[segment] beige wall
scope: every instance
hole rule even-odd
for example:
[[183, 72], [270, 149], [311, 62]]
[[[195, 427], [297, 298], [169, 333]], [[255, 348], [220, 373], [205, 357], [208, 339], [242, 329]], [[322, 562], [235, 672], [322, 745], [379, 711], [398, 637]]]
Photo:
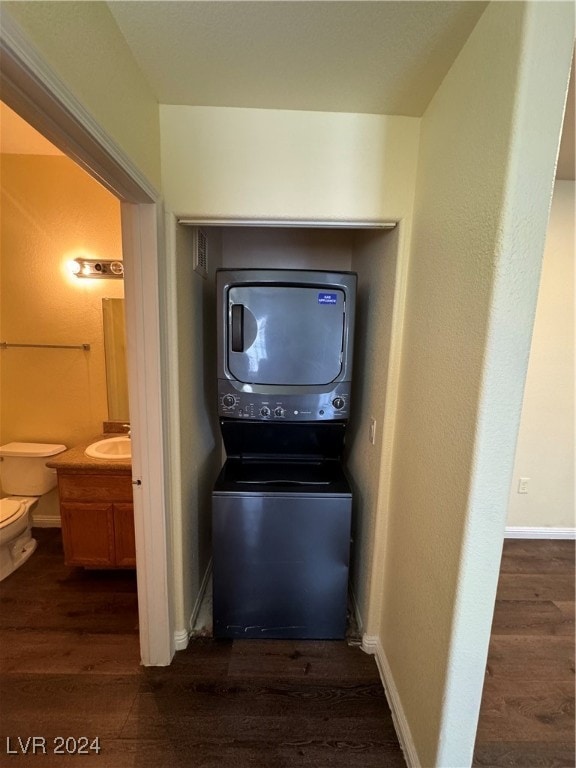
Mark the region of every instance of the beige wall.
[[[385, 499], [389, 483], [389, 475], [381, 469], [388, 469], [391, 447], [389, 429], [393, 422], [396, 394], [393, 376], [394, 362], [393, 339], [400, 334], [394, 326], [395, 308], [398, 313], [397, 288], [401, 236], [403, 224], [388, 232], [369, 231], [356, 233], [351, 268], [358, 273], [358, 288], [354, 363], [355, 367], [351, 416], [347, 439], [347, 460], [354, 491], [354, 540], [351, 585], [361, 629], [369, 634], [374, 631], [369, 620], [369, 603], [380, 584], [372, 582], [374, 544], [378, 537], [384, 535], [384, 527], [378, 517], [386, 518]], [[370, 420], [376, 420], [375, 443], [370, 442]]]
[[162, 177], [167, 209], [179, 215], [206, 217], [339, 220], [401, 218], [410, 210], [413, 194], [413, 169], [418, 139], [419, 119], [412, 118], [313, 112], [173, 106], [160, 105], [162, 143]]
[[96, 122], [116, 143], [156, 188], [160, 190], [160, 166], [158, 104], [152, 91], [137, 65], [106, 4], [102, 2], [2, 2], [2, 14], [15, 20], [49, 66], [93, 117]]
[[380, 640], [421, 766], [464, 766], [471, 762], [485, 663], [517, 429], [553, 173], [572, 47], [573, 11], [567, 3], [492, 3], [482, 16], [423, 117], [398, 414], [385, 556]]
[[[543, 263], [517, 449], [509, 502], [508, 525], [514, 527], [574, 528], [576, 524], [574, 504], [575, 435], [574, 430], [574, 323], [575, 229], [574, 225], [575, 185], [573, 181], [557, 181], [553, 198]], [[529, 477], [528, 494], [518, 494], [519, 477]]]
[[101, 432], [107, 409], [101, 303], [101, 298], [123, 296], [123, 282], [119, 280], [79, 280], [66, 270], [66, 262], [81, 255], [97, 258], [122, 259], [119, 202], [66, 157], [3, 155], [1, 183], [2, 199], [1, 234], [1, 311], [0, 320], [2, 340], [15, 343], [68, 344], [91, 343], [90, 351], [59, 349], [8, 349], [1, 351], [1, 439], [3, 443], [15, 440], [62, 443], [70, 447]]
[[177, 447], [173, 454], [170, 468], [171, 504], [174, 570], [176, 635], [183, 641], [200, 594], [200, 589], [210, 561], [211, 488], [221, 465], [220, 441], [216, 413], [215, 362], [215, 319], [214, 276], [216, 268], [221, 265], [221, 238], [219, 233], [212, 231], [208, 234], [209, 274], [206, 280], [194, 271], [193, 250], [193, 228], [177, 224], [173, 216], [167, 216], [169, 258], [173, 265], [170, 291], [172, 320], [177, 333], [171, 352], [172, 366], [176, 375], [172, 383], [172, 400], [178, 415], [178, 425], [174, 437]]

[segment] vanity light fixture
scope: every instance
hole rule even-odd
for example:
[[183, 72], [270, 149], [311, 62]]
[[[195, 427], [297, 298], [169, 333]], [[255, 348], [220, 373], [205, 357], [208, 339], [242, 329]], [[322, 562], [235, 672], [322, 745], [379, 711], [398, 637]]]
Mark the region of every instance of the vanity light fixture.
[[124, 273], [123, 262], [116, 260], [101, 260], [77, 258], [71, 262], [71, 270], [74, 275], [79, 278], [118, 278], [122, 279]]

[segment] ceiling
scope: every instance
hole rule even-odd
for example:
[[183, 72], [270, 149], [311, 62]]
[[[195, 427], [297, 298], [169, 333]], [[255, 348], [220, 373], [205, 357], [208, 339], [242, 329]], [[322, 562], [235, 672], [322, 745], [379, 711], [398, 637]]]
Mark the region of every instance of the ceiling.
[[[170, 104], [390, 114], [421, 116], [488, 3], [452, 0], [343, 2], [336, 0], [194, 1], [114, 0], [106, 3], [135, 59], [160, 103]], [[57, 153], [48, 143], [42, 148], [42, 136], [19, 132], [14, 115], [1, 111], [1, 152]], [[574, 179], [574, 73], [572, 75], [557, 174], [559, 179]]]
[[421, 116], [485, 8], [487, 2], [429, 1], [341, 2], [337, 0], [241, 2], [223, 0], [215, 2], [140, 2], [113, 0], [107, 5], [143, 73], [148, 79], [159, 102], [165, 104], [387, 114]]

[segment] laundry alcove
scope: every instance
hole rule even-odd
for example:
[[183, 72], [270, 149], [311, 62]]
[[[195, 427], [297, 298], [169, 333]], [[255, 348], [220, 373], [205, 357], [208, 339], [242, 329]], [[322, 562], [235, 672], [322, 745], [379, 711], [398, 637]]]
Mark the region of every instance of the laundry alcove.
[[[172, 480], [175, 495], [181, 492], [184, 502], [174, 515], [175, 541], [182, 541], [175, 554], [182, 577], [184, 610], [180, 618], [182, 638], [193, 623], [209, 576], [211, 560], [210, 491], [224, 456], [216, 412], [216, 324], [215, 271], [219, 268], [291, 269], [351, 271], [358, 275], [352, 404], [345, 456], [354, 489], [353, 533], [351, 569], [351, 593], [360, 630], [366, 624], [373, 555], [378, 529], [377, 498], [380, 490], [382, 454], [388, 444], [386, 414], [394, 407], [387, 394], [394, 335], [398, 332], [399, 304], [405, 266], [398, 257], [402, 223], [325, 223], [314, 227], [308, 222], [284, 224], [233, 222], [220, 223], [171, 218], [173, 229], [174, 287], [174, 322], [178, 329], [177, 357], [179, 373], [180, 461]], [[195, 250], [199, 241], [197, 227], [201, 230], [207, 269], [205, 277], [195, 270]], [[376, 424], [371, 436], [370, 423]]]

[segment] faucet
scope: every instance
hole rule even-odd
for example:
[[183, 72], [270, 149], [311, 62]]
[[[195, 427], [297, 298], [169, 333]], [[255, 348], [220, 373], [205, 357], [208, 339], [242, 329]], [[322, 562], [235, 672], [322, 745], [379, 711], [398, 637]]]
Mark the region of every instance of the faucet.
[[122, 427], [127, 429], [127, 435], [130, 439], [131, 437], [131, 430], [129, 422], [128, 424], [122, 424]]

